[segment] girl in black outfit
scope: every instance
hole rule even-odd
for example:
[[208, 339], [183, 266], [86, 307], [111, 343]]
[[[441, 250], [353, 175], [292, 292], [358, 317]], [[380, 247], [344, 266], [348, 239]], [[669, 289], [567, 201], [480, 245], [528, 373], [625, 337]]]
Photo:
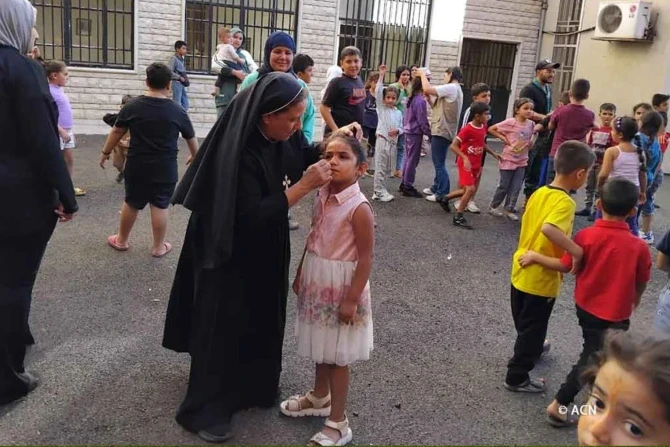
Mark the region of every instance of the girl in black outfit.
[[31, 35], [35, 20], [36, 11], [27, 0], [1, 0], [0, 5], [0, 101], [0, 133], [4, 137], [0, 148], [0, 194], [3, 198], [3, 205], [0, 209], [0, 405], [9, 403], [24, 396], [36, 386], [37, 380], [24, 369], [25, 346], [33, 342], [28, 323], [32, 290], [42, 257], [59, 217], [62, 222], [68, 221], [78, 209], [71, 180], [61, 153], [57, 130], [57, 109], [49, 91], [44, 69], [35, 61], [25, 56], [32, 50], [34, 41]]

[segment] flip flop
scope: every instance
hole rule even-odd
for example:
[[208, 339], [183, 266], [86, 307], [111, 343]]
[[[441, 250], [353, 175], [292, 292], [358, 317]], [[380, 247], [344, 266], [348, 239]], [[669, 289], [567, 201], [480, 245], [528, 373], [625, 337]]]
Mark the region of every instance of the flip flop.
[[161, 258], [168, 254], [168, 253], [172, 251], [172, 246], [170, 243], [164, 242], [164, 244], [166, 251], [163, 253], [159, 255], [151, 253], [154, 258]]
[[572, 419], [568, 416], [566, 420], [563, 420], [551, 414], [547, 413], [547, 421], [552, 427], [557, 428], [563, 428], [573, 426], [578, 422], [576, 420]]
[[107, 240], [109, 246], [118, 251], [126, 251], [129, 249], [129, 245], [125, 246], [120, 245], [117, 241], [118, 235], [110, 235]]

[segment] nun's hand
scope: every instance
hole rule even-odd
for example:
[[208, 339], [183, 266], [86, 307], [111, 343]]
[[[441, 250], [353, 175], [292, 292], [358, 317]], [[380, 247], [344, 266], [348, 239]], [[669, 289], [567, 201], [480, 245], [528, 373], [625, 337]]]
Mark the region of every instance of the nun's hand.
[[359, 123], [355, 122], [336, 130], [333, 135], [343, 135], [356, 138], [357, 140], [361, 141], [363, 134], [362, 128]]
[[308, 168], [300, 181], [302, 183], [311, 190], [321, 187], [330, 181], [332, 177], [330, 163], [325, 160], [321, 160], [316, 163], [308, 167]]

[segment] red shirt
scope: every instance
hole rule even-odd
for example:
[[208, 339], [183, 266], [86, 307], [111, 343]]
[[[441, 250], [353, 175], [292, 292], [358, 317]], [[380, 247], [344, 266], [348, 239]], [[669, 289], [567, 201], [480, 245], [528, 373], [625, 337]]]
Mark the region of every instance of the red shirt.
[[551, 149], [550, 157], [555, 157], [558, 147], [563, 143], [570, 140], [575, 140], [585, 142], [586, 137], [590, 130], [594, 128], [595, 116], [593, 112], [582, 105], [568, 104], [556, 110], [551, 117], [551, 121], [556, 127], [554, 134], [554, 138]]
[[[632, 235], [626, 222], [605, 221], [599, 218], [594, 226], [582, 230], [576, 234], [574, 241], [584, 250], [583, 268], [576, 276], [575, 301], [578, 306], [587, 312], [603, 320], [614, 322], [623, 321], [630, 318], [633, 304], [636, 299], [636, 285], [649, 282], [651, 274], [651, 258], [649, 248], [641, 239]], [[567, 267], [572, 268], [572, 257], [567, 253], [560, 261]]]
[[592, 130], [589, 134], [587, 139], [587, 143], [593, 150], [597, 157], [597, 162], [602, 163], [606, 149], [615, 145], [611, 132], [612, 132], [612, 127], [606, 126], [601, 126], [600, 128]]
[[[483, 125], [478, 128], [471, 121], [459, 131], [457, 138], [460, 142], [461, 150], [468, 158], [474, 170], [480, 169], [482, 162], [484, 150], [486, 144], [487, 126]], [[458, 161], [460, 162], [460, 156]]]
[[659, 138], [659, 143], [661, 148], [661, 152], [664, 154], [667, 150], [670, 142], [669, 137], [670, 139], [670, 133], [666, 132], [664, 133]]

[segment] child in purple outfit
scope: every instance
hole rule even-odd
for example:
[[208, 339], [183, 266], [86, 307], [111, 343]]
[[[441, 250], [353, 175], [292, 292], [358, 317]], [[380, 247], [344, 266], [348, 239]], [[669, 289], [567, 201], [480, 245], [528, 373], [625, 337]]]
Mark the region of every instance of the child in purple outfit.
[[402, 170], [403, 174], [402, 181], [399, 191], [405, 196], [419, 198], [423, 198], [423, 194], [413, 186], [415, 179], [416, 169], [420, 161], [422, 145], [424, 136], [430, 136], [431, 134], [425, 97], [424, 98], [421, 78], [417, 77], [412, 82], [412, 92], [408, 100], [404, 117], [403, 128], [405, 136], [405, 147], [406, 151]]

